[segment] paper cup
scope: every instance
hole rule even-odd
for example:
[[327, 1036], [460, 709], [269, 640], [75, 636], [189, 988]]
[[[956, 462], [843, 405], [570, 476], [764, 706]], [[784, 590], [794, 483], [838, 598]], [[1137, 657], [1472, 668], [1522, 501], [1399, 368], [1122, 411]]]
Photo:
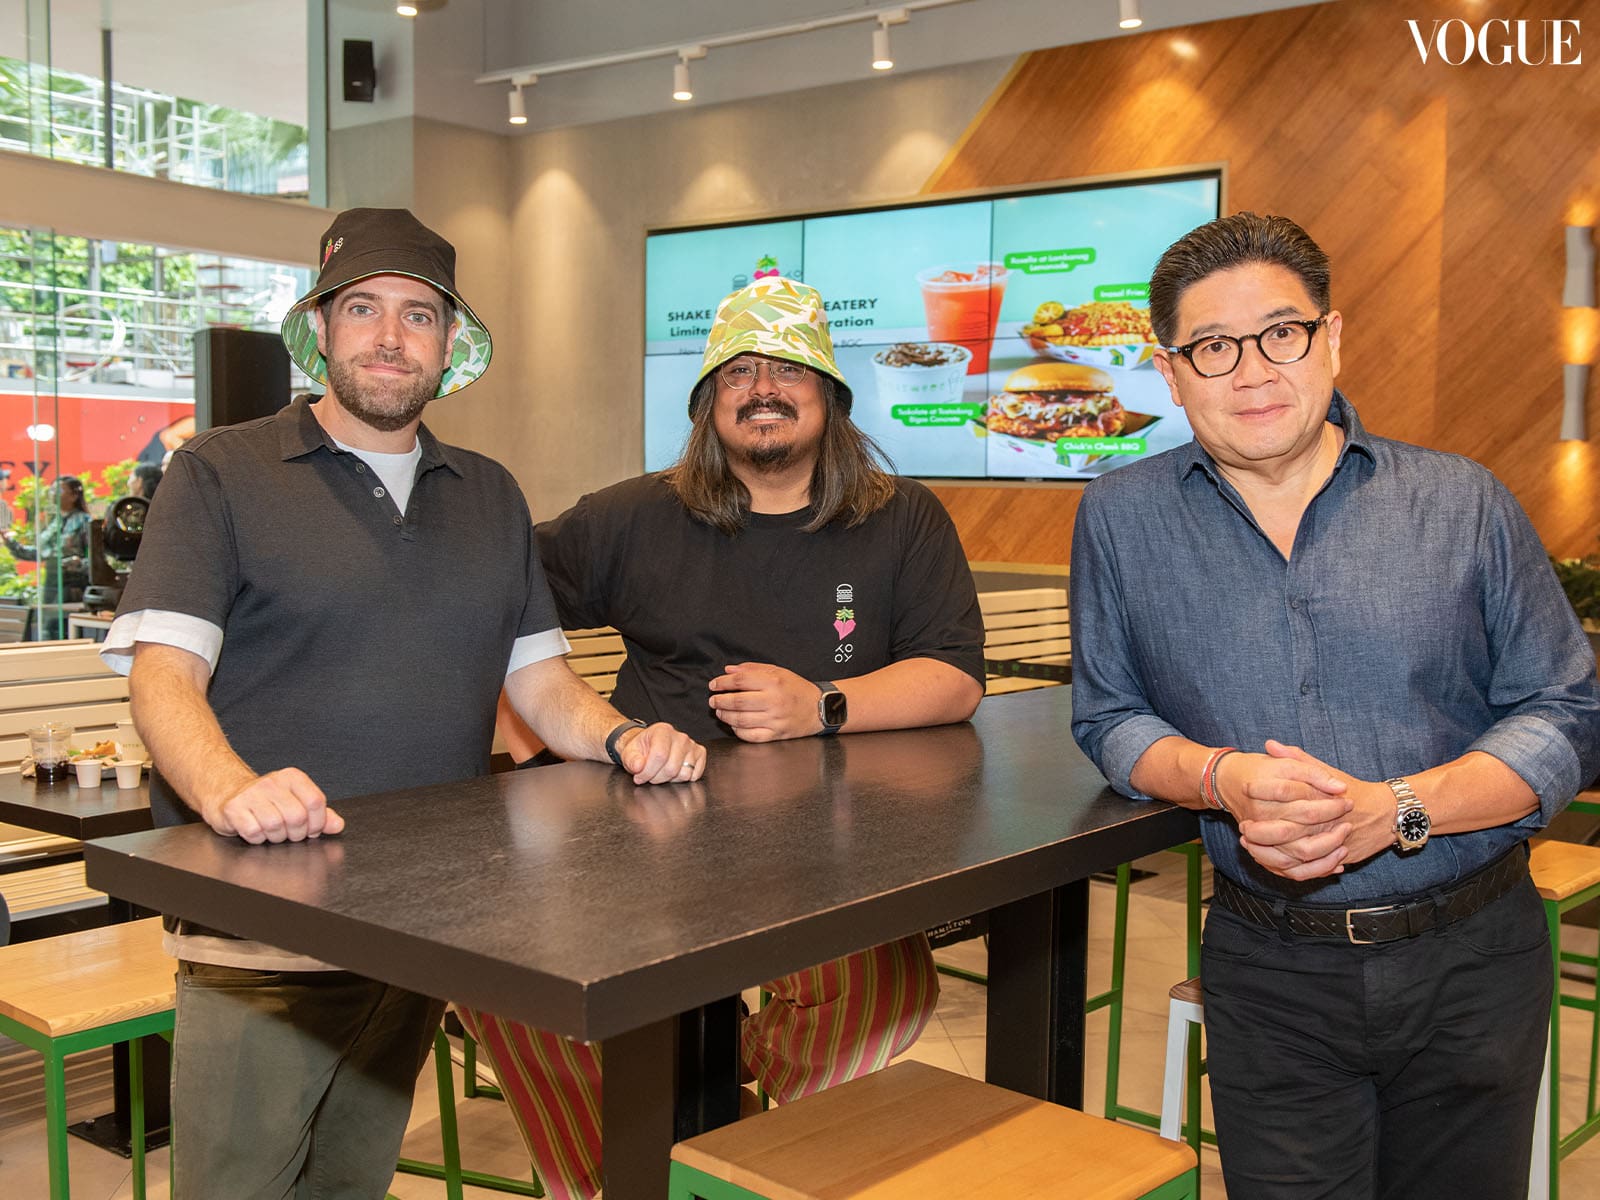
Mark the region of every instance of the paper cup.
[[126, 762], [120, 761], [115, 764], [115, 769], [118, 789], [132, 789], [139, 787], [142, 771], [142, 761], [136, 761]]
[[118, 720], [114, 738], [119, 757], [143, 761], [147, 756], [145, 747], [137, 732], [131, 719]]
[[[886, 413], [895, 405], [957, 403], [962, 401], [965, 381], [972, 353], [967, 347], [954, 343], [933, 342], [929, 343], [903, 343], [878, 351], [873, 357], [878, 400]], [[942, 361], [898, 363], [897, 358], [922, 358]]]
[[102, 783], [103, 763], [97, 759], [91, 760], [81, 760], [74, 763], [78, 785], [83, 788], [97, 787]]

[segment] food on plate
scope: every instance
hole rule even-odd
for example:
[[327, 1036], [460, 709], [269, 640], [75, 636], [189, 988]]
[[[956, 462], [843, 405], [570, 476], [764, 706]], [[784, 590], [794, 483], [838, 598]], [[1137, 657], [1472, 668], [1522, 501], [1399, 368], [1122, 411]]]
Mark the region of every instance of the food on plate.
[[989, 397], [985, 424], [989, 431], [1030, 439], [1117, 436], [1126, 424], [1126, 411], [1113, 393], [1114, 381], [1110, 374], [1093, 366], [1049, 361], [1017, 369], [1007, 380], [1004, 392]]
[[113, 741], [108, 740], [97, 743], [88, 749], [78, 748], [71, 748], [68, 752], [68, 758], [74, 761], [87, 759], [108, 758], [116, 755], [116, 747]]
[[1147, 310], [1138, 308], [1126, 301], [1094, 302], [1066, 310], [1057, 302], [1046, 302], [1036, 309], [1033, 322], [1022, 327], [1021, 333], [1026, 337], [1055, 345], [1093, 346], [1140, 344], [1154, 344], [1156, 340]]

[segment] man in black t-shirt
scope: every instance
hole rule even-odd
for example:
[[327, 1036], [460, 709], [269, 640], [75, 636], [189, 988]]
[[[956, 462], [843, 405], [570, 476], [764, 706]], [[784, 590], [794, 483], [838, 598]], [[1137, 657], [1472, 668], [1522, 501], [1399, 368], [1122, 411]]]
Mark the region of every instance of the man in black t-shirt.
[[[342, 833], [335, 805], [350, 796], [455, 780], [487, 772], [499, 693], [566, 757], [613, 760], [641, 783], [694, 780], [704, 768], [704, 749], [670, 726], [627, 722], [565, 665], [566, 644], [536, 555], [527, 508], [509, 472], [486, 457], [439, 443], [420, 423], [425, 405], [474, 381], [489, 364], [490, 335], [454, 290], [454, 248], [403, 210], [356, 209], [339, 215], [324, 236], [321, 277], [284, 320], [284, 341], [303, 371], [328, 387], [313, 403], [303, 397], [270, 418], [203, 432], [178, 449], [149, 514], [138, 561], [101, 654], [129, 677], [133, 717], [153, 757], [152, 808], [159, 825], [202, 820], [220, 835], [276, 844]], [[379, 1200], [392, 1177], [413, 1091], [444, 1004], [286, 950], [169, 918], [167, 948], [179, 959], [173, 1063], [174, 1187], [177, 1199], [279, 1200], [294, 1195]]]
[[[972, 578], [950, 519], [926, 487], [887, 473], [873, 443], [850, 421], [851, 391], [837, 367], [821, 299], [813, 288], [769, 277], [723, 300], [688, 408], [694, 425], [676, 466], [593, 494], [538, 530], [539, 551], [565, 628], [615, 626], [628, 650], [611, 700], [627, 716], [669, 721], [701, 740], [730, 736], [757, 741], [939, 724], [968, 719], [983, 695], [982, 622]], [[764, 984], [775, 999], [744, 1023], [740, 1045], [747, 1070], [779, 1101], [788, 1101], [879, 1068], [914, 1042], [934, 1009], [938, 987], [926, 938], [918, 934]], [[479, 1013], [466, 1015], [503, 1077], [539, 1080], [511, 1098], [531, 1154], [554, 1200], [591, 1195], [599, 1183], [599, 1051]]]

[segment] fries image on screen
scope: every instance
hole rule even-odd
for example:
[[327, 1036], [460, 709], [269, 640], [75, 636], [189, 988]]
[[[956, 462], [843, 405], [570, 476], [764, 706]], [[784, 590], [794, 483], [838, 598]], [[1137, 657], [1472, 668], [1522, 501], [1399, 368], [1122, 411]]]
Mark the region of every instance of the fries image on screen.
[[1054, 345], [1093, 346], [1152, 344], [1156, 342], [1147, 310], [1137, 308], [1127, 301], [1093, 302], [1069, 309], [1053, 300], [1040, 305], [1035, 312], [1033, 321], [1020, 329], [1022, 336]]

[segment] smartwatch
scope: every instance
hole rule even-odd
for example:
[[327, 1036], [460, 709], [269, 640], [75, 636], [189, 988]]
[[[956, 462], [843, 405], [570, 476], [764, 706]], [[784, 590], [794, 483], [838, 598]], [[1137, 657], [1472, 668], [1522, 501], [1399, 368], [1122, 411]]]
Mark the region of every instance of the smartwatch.
[[1396, 837], [1395, 845], [1402, 853], [1420, 849], [1427, 843], [1431, 830], [1431, 820], [1425, 807], [1408, 782], [1402, 778], [1393, 778], [1384, 781], [1396, 796], [1397, 808], [1394, 829]]
[[819, 732], [822, 736], [835, 734], [848, 720], [847, 703], [847, 696], [830, 681], [816, 681], [814, 685], [819, 688], [818, 714], [822, 727]]
[[646, 728], [647, 722], [637, 719], [628, 719], [611, 730], [606, 738], [604, 746], [608, 758], [619, 768], [623, 767], [618, 748], [618, 741], [623, 734], [634, 728]]

